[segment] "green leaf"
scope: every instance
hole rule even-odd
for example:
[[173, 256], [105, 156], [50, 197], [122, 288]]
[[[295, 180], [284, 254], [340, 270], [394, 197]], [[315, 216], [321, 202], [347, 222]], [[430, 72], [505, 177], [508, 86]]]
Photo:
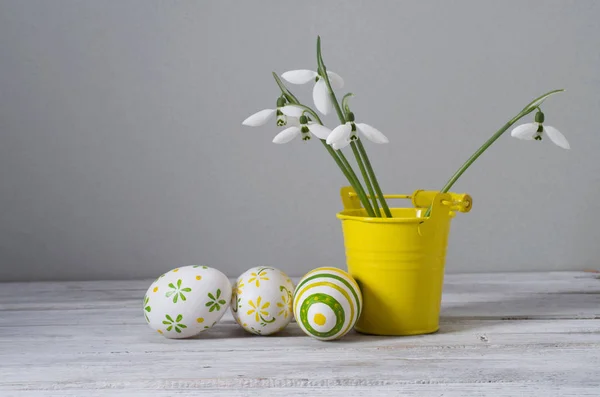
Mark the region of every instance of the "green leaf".
[[183, 301], [186, 301], [186, 298], [184, 294], [182, 293], [180, 293], [180, 296]]
[[186, 288], [181, 289], [181, 291], [186, 292], [191, 292], [192, 290], [192, 289], [188, 287]]
[[179, 279], [177, 281], [177, 286], [178, 288], [181, 287], [182, 281], [183, 280]]
[[168, 297], [169, 297], [175, 293], [175, 291], [170, 291], [166, 293], [165, 296]]
[[217, 303], [215, 303], [216, 309], [218, 311], [220, 311], [220, 305]]
[[152, 307], [148, 306], [146, 308], [145, 306], [145, 311], [150, 312], [151, 312], [151, 308]]
[[180, 322], [181, 321], [183, 317], [182, 314], [179, 314], [176, 319], [176, 322]]
[[171, 331], [173, 327], [174, 326], [170, 325], [166, 328], [167, 331]]
[[221, 294], [221, 290], [219, 289], [217, 289], [216, 299], [217, 298], [218, 300]]
[[341, 105], [346, 117], [350, 111], [350, 109], [348, 103], [349, 99], [355, 95], [352, 93], [348, 93], [343, 97]]
[[215, 309], [216, 305], [214, 305], [210, 307], [209, 312], [213, 312]]
[[226, 301], [222, 299], [218, 301], [219, 304], [224, 305], [226, 304]]
[[214, 300], [212, 301], [216, 300], [212, 293], [208, 293], [208, 297], [212, 300]]
[[173, 322], [173, 319], [169, 316], [171, 315], [167, 315], [165, 316], [169, 321]]
[[323, 63], [321, 49], [321, 43], [320, 36], [318, 36], [317, 39], [317, 58], [318, 72], [324, 74], [325, 74], [326, 70], [326, 69]]
[[530, 113], [538, 107], [549, 97], [557, 93], [563, 92], [566, 90], [562, 89], [558, 89], [549, 92], [535, 99], [523, 108], [522, 113], [526, 114]]
[[167, 321], [163, 321], [162, 323], [166, 325], [172, 324], [170, 323], [172, 322]]
[[176, 325], [175, 330], [177, 333], [181, 333], [181, 331]]
[[271, 72], [284, 97], [286, 98], [289, 103], [294, 104], [298, 104], [299, 100], [291, 93], [283, 83], [279, 77], [275, 72]]
[[187, 328], [188, 327], [184, 324], [178, 324], [179, 327], [183, 329]]
[[203, 269], [208, 269], [208, 267], [206, 266], [202, 266]]
[[211, 301], [209, 302], [207, 302], [205, 306], [207, 307], [212, 305], [214, 303]]
[[173, 303], [177, 303], [178, 299], [178, 294], [175, 294], [173, 298]]
[[168, 286], [173, 289], [176, 289], [175, 285], [172, 283], [171, 282]]

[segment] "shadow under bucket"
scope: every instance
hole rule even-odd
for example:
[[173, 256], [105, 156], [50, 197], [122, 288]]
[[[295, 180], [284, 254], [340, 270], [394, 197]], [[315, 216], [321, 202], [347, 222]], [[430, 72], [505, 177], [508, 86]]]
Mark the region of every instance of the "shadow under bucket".
[[[355, 328], [359, 332], [378, 335], [410, 335], [432, 333], [438, 330], [444, 271], [445, 256], [451, 220], [457, 211], [469, 212], [473, 202], [470, 195], [418, 190], [411, 195], [385, 195], [385, 199], [412, 199], [413, 208], [391, 208], [392, 218], [381, 218], [369, 217], [352, 187], [344, 187], [340, 192], [345, 209], [337, 214], [342, 223], [348, 270], [358, 283], [363, 295], [363, 309]], [[425, 217], [425, 212], [431, 206], [430, 216]]]

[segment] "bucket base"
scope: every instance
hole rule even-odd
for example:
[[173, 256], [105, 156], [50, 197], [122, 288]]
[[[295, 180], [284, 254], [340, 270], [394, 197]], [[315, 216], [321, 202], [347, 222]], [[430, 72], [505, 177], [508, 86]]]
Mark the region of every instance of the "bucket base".
[[411, 336], [416, 335], [431, 334], [435, 333], [439, 331], [439, 327], [433, 329], [406, 331], [394, 333], [380, 332], [371, 332], [367, 331], [355, 326], [355, 330], [360, 333], [368, 335], [387, 336]]

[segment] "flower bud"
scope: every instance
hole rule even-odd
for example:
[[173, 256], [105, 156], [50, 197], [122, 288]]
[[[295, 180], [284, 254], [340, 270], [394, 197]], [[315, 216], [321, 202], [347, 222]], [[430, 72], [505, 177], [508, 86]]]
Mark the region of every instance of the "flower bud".
[[535, 115], [535, 122], [539, 123], [543, 123], [545, 118], [543, 113], [540, 111], [538, 111]]

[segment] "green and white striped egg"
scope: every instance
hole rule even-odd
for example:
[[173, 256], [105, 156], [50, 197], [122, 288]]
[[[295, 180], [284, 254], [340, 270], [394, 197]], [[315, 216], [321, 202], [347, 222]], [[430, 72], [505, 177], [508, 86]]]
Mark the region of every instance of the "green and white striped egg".
[[299, 326], [306, 334], [320, 340], [333, 340], [341, 338], [353, 328], [359, 318], [362, 307], [362, 296], [358, 284], [349, 274], [340, 269], [329, 267], [320, 267], [306, 274], [300, 281], [295, 289], [293, 305], [294, 315]]

